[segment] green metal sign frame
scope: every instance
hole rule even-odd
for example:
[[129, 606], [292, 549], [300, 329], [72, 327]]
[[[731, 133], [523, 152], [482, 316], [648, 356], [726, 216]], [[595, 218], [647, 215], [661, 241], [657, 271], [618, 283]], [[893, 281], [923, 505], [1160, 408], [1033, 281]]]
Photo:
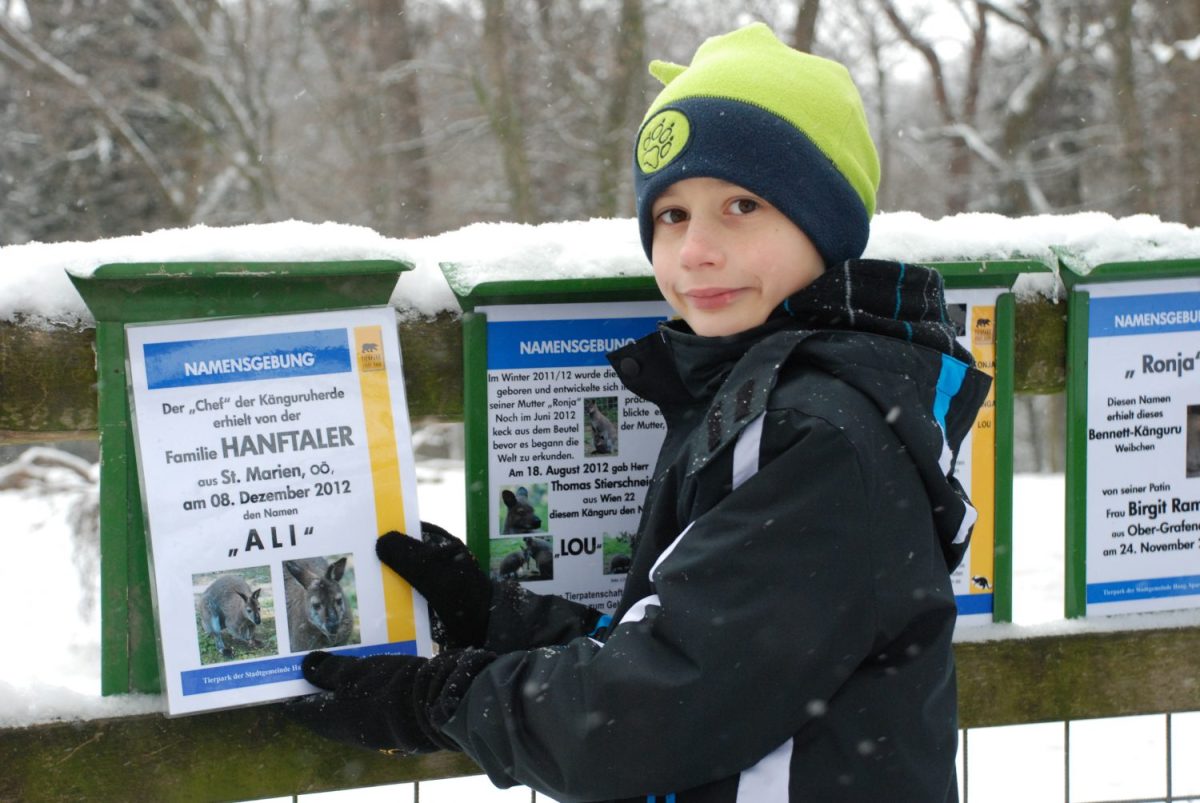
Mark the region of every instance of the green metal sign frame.
[[129, 263], [101, 265], [90, 276], [69, 276], [96, 320], [100, 456], [101, 628], [101, 693], [107, 695], [132, 692], [157, 693], [161, 691], [144, 519], [127, 387], [125, 324], [352, 308], [387, 304], [400, 274], [414, 266], [397, 260], [314, 262]]
[[1067, 618], [1085, 618], [1087, 606], [1087, 448], [1089, 369], [1090, 285], [1122, 282], [1190, 278], [1200, 276], [1200, 259], [1169, 260], [1156, 262], [1127, 261], [1089, 265], [1084, 259], [1066, 249], [1055, 249], [1064, 270], [1061, 275], [1068, 290], [1066, 468], [1064, 599], [1064, 613]]

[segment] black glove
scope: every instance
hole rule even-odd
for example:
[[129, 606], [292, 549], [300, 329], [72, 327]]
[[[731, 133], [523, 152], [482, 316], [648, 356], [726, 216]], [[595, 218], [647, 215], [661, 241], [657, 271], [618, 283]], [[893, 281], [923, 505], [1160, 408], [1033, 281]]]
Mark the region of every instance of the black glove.
[[433, 630], [434, 640], [444, 647], [482, 647], [499, 652], [565, 643], [574, 637], [593, 634], [602, 617], [600, 612], [585, 605], [551, 595], [539, 595], [529, 591], [513, 580], [491, 581], [464, 544], [438, 526], [421, 522], [422, 541], [394, 531], [377, 538], [376, 550], [380, 560], [406, 579], [427, 600], [434, 615]]
[[486, 641], [494, 586], [466, 546], [459, 540], [437, 525], [421, 522], [421, 541], [393, 530], [377, 539], [376, 550], [379, 559], [409, 582], [427, 601], [444, 628], [446, 647], [482, 647]]
[[441, 729], [453, 716], [475, 677], [497, 658], [495, 653], [480, 649], [443, 651], [431, 659], [418, 673], [414, 694], [419, 708], [424, 700], [424, 723], [431, 727], [437, 738], [450, 745], [445, 749], [462, 750], [458, 745], [441, 734]]
[[384, 655], [356, 658], [317, 651], [307, 654], [302, 663], [303, 677], [326, 692], [294, 699], [285, 706], [285, 713], [292, 719], [324, 737], [348, 744], [400, 755], [462, 749], [439, 730], [452, 717], [474, 677], [496, 658], [494, 654], [478, 649], [443, 652], [432, 659], [403, 655]]

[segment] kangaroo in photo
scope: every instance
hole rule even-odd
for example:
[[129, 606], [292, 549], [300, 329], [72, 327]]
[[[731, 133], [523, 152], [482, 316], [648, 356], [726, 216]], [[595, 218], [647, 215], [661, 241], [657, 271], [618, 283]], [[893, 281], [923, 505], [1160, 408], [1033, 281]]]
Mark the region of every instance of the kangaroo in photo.
[[340, 582], [345, 571], [347, 558], [343, 557], [331, 564], [322, 557], [284, 561], [284, 573], [290, 644], [291, 652], [308, 651], [347, 644], [353, 629], [353, 612], [347, 602]]
[[535, 513], [532, 506], [529, 502], [527, 488], [519, 487], [516, 494], [508, 490], [502, 491], [502, 500], [508, 509], [502, 532], [504, 534], [521, 534], [539, 531], [541, 524], [541, 520]]
[[[614, 555], [609, 562], [607, 574], [627, 574], [632, 568], [632, 558], [636, 551], [640, 536], [636, 533], [622, 532], [614, 539], [617, 543], [629, 545], [629, 553], [620, 552]], [[608, 539], [606, 537], [606, 552]]]
[[523, 549], [506, 555], [501, 561], [499, 569], [499, 577], [502, 579], [516, 579], [522, 570], [526, 569], [531, 556], [528, 549]]
[[524, 540], [526, 547], [526, 551], [530, 553], [538, 569], [538, 579], [553, 579], [553, 550], [548, 540], [526, 536]]
[[617, 454], [618, 429], [600, 410], [593, 399], [584, 401], [585, 412], [592, 433], [593, 452], [599, 454]]
[[1200, 476], [1200, 405], [1188, 405], [1186, 419], [1186, 458], [1185, 475], [1190, 478]]
[[244, 643], [254, 648], [260, 645], [254, 637], [255, 627], [261, 623], [261, 613], [259, 601], [261, 588], [252, 591], [244, 578], [235, 574], [225, 574], [216, 578], [203, 593], [201, 599], [201, 618], [204, 631], [213, 636], [216, 646], [225, 657], [233, 657], [233, 648], [225, 643], [224, 634], [232, 640]]

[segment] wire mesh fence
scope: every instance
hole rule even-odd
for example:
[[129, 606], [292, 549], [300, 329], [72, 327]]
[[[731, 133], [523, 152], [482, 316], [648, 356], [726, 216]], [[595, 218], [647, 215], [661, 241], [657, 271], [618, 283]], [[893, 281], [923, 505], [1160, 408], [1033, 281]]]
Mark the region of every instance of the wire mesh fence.
[[[1200, 802], [1200, 712], [969, 729], [960, 732], [958, 763], [959, 788], [961, 803], [1117, 803], [1167, 803]], [[551, 803], [552, 799], [523, 787], [497, 790], [483, 775], [295, 798], [296, 803], [541, 803]]]

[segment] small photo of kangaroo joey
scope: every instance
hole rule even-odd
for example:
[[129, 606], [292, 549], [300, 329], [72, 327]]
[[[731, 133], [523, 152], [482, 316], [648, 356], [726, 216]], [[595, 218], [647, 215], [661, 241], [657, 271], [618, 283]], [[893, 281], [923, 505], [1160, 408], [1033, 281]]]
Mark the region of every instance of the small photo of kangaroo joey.
[[492, 539], [489, 546], [489, 570], [492, 580], [513, 580], [521, 582], [528, 582], [553, 579], [553, 554], [554, 550], [553, 537], [544, 535], [526, 535], [518, 537]]
[[500, 533], [504, 535], [518, 535], [547, 531], [549, 514], [548, 505], [548, 486], [544, 483], [531, 483], [527, 485], [501, 487], [499, 525]]
[[583, 400], [583, 421], [582, 425], [584, 450], [584, 457], [603, 455], [615, 457], [618, 453], [619, 427], [619, 399], [615, 396], [588, 398]]
[[490, 577], [494, 580], [527, 580], [534, 568], [533, 556], [521, 537], [491, 539], [489, 546]]
[[270, 569], [267, 565], [250, 568], [194, 574], [192, 578], [193, 595], [195, 600], [197, 637], [201, 665], [205, 665], [230, 661], [279, 655], [279, 648]]
[[291, 652], [295, 653], [360, 643], [361, 635], [357, 619], [357, 593], [351, 555], [345, 554], [289, 560], [283, 562], [289, 646]]
[[628, 573], [631, 567], [633, 550], [636, 545], [636, 534], [623, 531], [614, 535], [606, 532], [603, 537], [603, 548], [604, 574], [620, 575]]

